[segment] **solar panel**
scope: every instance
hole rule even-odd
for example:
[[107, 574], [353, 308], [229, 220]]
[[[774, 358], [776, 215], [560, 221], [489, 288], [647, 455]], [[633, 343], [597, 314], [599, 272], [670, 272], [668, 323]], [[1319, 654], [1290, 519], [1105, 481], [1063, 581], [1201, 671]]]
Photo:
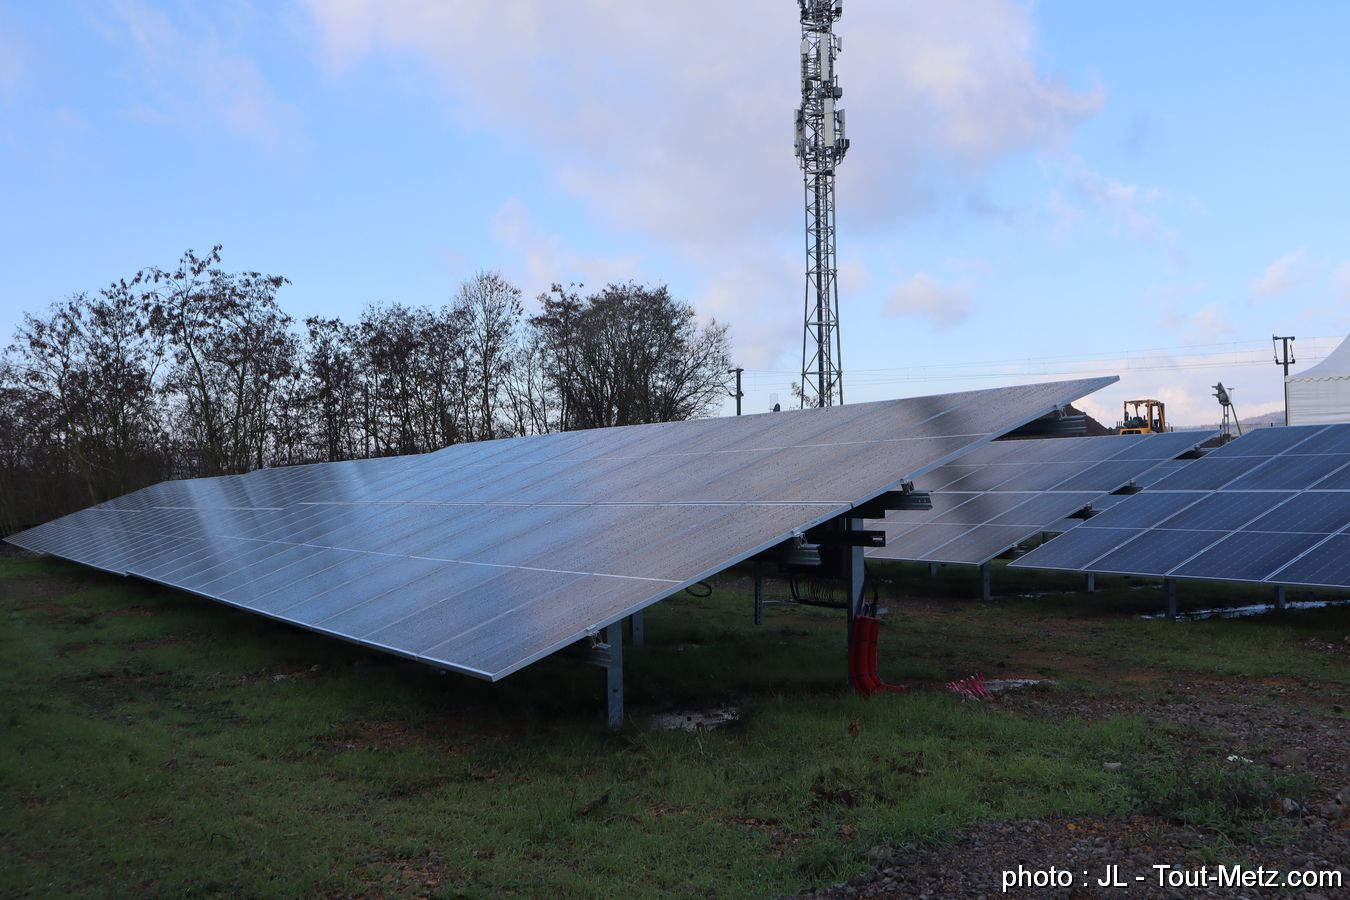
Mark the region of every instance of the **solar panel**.
[[1276, 533], [1245, 531], [1231, 534], [1174, 570], [1176, 577], [1184, 577], [1253, 582], [1260, 582], [1295, 558], [1322, 541], [1325, 536], [1305, 533]]
[[1334, 554], [1350, 548], [1350, 424], [1258, 429], [1199, 459], [1010, 564], [1018, 567], [1350, 588], [1350, 563]]
[[1199, 431], [1145, 435], [996, 441], [979, 448], [918, 480], [915, 486], [929, 491], [935, 500], [933, 513], [894, 513], [873, 525], [887, 532], [887, 545], [866, 551], [872, 558], [975, 564], [982, 564], [1039, 532], [1064, 530], [1064, 519], [1135, 480], [1153, 468], [1195, 448], [1213, 435]]
[[442, 667], [495, 680], [727, 567], [831, 518], [1114, 380], [1108, 378], [1016, 387], [795, 412], [605, 429], [457, 445], [424, 456], [311, 465], [232, 476], [163, 483], [8, 538], [17, 545], [181, 588], [251, 611]]

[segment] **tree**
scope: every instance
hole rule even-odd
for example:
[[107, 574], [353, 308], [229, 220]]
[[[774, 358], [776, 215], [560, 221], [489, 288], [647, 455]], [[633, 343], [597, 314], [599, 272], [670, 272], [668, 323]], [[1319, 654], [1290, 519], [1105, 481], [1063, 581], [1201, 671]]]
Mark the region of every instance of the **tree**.
[[631, 283], [612, 285], [582, 300], [575, 290], [554, 285], [550, 294], [540, 297], [542, 311], [529, 322], [539, 334], [545, 355], [543, 369], [557, 393], [560, 424], [563, 429], [598, 427], [687, 419], [708, 413], [723, 393], [723, 379], [729, 356], [727, 327], [713, 321], [701, 328], [692, 306], [673, 299], [664, 285], [653, 288]]
[[153, 328], [172, 346], [173, 364], [168, 381], [177, 433], [198, 459], [201, 473], [208, 475], [243, 473], [265, 464], [269, 446], [269, 428], [278, 409], [279, 388], [295, 373], [299, 343], [290, 331], [291, 319], [276, 303], [276, 293], [287, 281], [284, 277], [251, 272], [233, 274], [211, 267], [221, 259], [217, 246], [204, 258], [187, 251], [175, 271], [152, 270], [150, 277], [156, 287], [150, 309]]
[[163, 342], [150, 326], [150, 310], [141, 290], [142, 275], [128, 281], [115, 282], [95, 297], [79, 293], [53, 306], [46, 318], [26, 314], [11, 348], [19, 381], [31, 391], [49, 398], [57, 413], [58, 440], [77, 468], [91, 502], [101, 502], [131, 489], [133, 468], [156, 446], [155, 379], [163, 357]]
[[512, 352], [512, 344], [523, 315], [520, 290], [496, 272], [479, 272], [473, 279], [462, 284], [454, 305], [454, 314], [464, 333], [463, 349], [467, 383], [464, 387], [466, 401], [470, 402], [474, 411], [465, 424], [471, 431], [471, 439], [490, 439], [497, 436], [499, 415], [515, 358]]
[[362, 426], [362, 399], [366, 386], [359, 367], [356, 329], [335, 318], [311, 317], [305, 321], [306, 337], [300, 402], [307, 414], [311, 449], [321, 459], [335, 461], [369, 454]]

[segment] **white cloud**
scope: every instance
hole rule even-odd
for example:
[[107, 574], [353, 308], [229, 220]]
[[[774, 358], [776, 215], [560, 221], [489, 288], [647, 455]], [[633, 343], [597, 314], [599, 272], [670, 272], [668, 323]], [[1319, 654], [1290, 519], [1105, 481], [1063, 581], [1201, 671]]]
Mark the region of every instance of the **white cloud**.
[[936, 328], [950, 328], [963, 322], [970, 314], [973, 305], [965, 290], [943, 286], [924, 273], [918, 273], [892, 290], [884, 308], [885, 314], [895, 316], [910, 316], [923, 319]]
[[1305, 275], [1304, 270], [1307, 253], [1303, 247], [1276, 259], [1263, 272], [1251, 282], [1251, 290], [1257, 297], [1274, 297], [1287, 293], [1303, 282]]
[[1079, 170], [1072, 176], [1071, 183], [1075, 194], [1096, 209], [1116, 226], [1137, 237], [1148, 239], [1157, 238], [1158, 222], [1154, 208], [1163, 195], [1160, 189], [1119, 182], [1088, 170]]
[[[750, 2], [616, 3], [609, 0], [482, 2], [478, 0], [308, 0], [329, 71], [340, 74], [370, 54], [415, 55], [439, 72], [452, 109], [467, 122], [485, 122], [517, 131], [535, 142], [561, 182], [619, 225], [636, 228], [705, 252], [754, 232], [780, 229], [800, 215], [789, 123], [800, 96], [797, 82], [799, 26], [794, 8], [776, 0]], [[1101, 91], [1077, 91], [1037, 70], [1031, 10], [1015, 0], [957, 0], [939, 4], [909, 0], [850, 9], [837, 28], [844, 42], [839, 71], [854, 146], [840, 170], [840, 202], [850, 228], [881, 227], [921, 207], [937, 173], [971, 179], [1008, 154], [1061, 144], [1075, 126], [1101, 108]]]
[[177, 27], [164, 11], [134, 2], [119, 2], [114, 8], [116, 20], [108, 29], [110, 40], [129, 43], [136, 53], [130, 72], [133, 89], [137, 97], [129, 114], [152, 123], [199, 133], [228, 131], [272, 150], [296, 151], [299, 135], [299, 115], [293, 107], [278, 96], [251, 58], [229, 49], [213, 34], [194, 34]]
[[[731, 322], [740, 365], [785, 367], [798, 363], [803, 270], [800, 248], [801, 176], [792, 152], [791, 115], [797, 106], [800, 26], [795, 5], [776, 0], [650, 4], [603, 0], [484, 2], [477, 0], [304, 0], [317, 33], [317, 58], [337, 79], [369, 62], [420, 63], [445, 93], [447, 112], [468, 128], [492, 128], [534, 148], [560, 185], [608, 224], [657, 241], [676, 267], [703, 275], [691, 298], [699, 310]], [[850, 235], [888, 229], [901, 219], [932, 208], [946, 186], [967, 195], [990, 167], [1013, 154], [1062, 147], [1073, 130], [1103, 106], [1100, 89], [1077, 90], [1042, 72], [1037, 65], [1033, 8], [1016, 0], [905, 1], [850, 6], [836, 29], [844, 45], [838, 68], [853, 146], [839, 173], [840, 227]], [[535, 235], [534, 260], [569, 254], [559, 241]], [[853, 292], [865, 273], [844, 263], [840, 279]], [[944, 324], [953, 322], [952, 307], [925, 314]]]
[[543, 293], [555, 282], [565, 285], [572, 283], [582, 284], [589, 288], [598, 288], [612, 282], [622, 282], [638, 276], [639, 261], [635, 255], [612, 256], [588, 255], [570, 248], [560, 236], [539, 230], [534, 226], [527, 206], [516, 197], [504, 202], [493, 217], [489, 231], [492, 238], [515, 256], [515, 262], [507, 267], [507, 275], [519, 284], [527, 298], [534, 298]]

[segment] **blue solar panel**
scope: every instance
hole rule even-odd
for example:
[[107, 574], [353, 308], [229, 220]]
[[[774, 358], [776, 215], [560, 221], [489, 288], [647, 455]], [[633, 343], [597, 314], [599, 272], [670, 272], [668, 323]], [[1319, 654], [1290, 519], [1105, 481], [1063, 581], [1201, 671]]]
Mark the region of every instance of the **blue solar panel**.
[[1065, 491], [1090, 491], [1103, 493], [1112, 491], [1130, 483], [1140, 472], [1141, 466], [1139, 460], [1130, 460], [1122, 461], [1112, 460], [1100, 463], [1056, 485], [1054, 489]]
[[1350, 466], [1334, 472], [1323, 479], [1312, 485], [1312, 490], [1321, 491], [1331, 490], [1340, 491], [1350, 490]]
[[1188, 492], [1170, 493], [1143, 492], [1129, 498], [1127, 502], [1117, 502], [1091, 517], [1087, 523], [1088, 527], [1102, 527], [1142, 529], [1152, 527], [1197, 501], [1197, 495]]
[[[1099, 557], [1134, 537], [1139, 532], [1123, 529], [1078, 527], [1053, 538], [1032, 552], [1037, 556], [1036, 568], [1081, 571]], [[1011, 565], [1017, 566], [1021, 559]]]
[[1264, 580], [1291, 560], [1323, 540], [1323, 536], [1308, 534], [1279, 534], [1249, 531], [1230, 534], [1217, 544], [1175, 570], [1173, 574], [1183, 577], [1259, 582]]
[[958, 523], [977, 525], [982, 524], [1004, 513], [1025, 502], [1027, 495], [1008, 493], [981, 493], [972, 495], [969, 500], [947, 512], [933, 518], [932, 522], [941, 524]]
[[1233, 456], [1273, 456], [1287, 451], [1313, 436], [1326, 426], [1315, 425], [1313, 426], [1271, 427], [1253, 430], [1210, 452], [1208, 457], [1221, 458]]
[[1243, 530], [1279, 532], [1300, 532], [1320, 534], [1331, 534], [1350, 526], [1350, 505], [1345, 494], [1338, 492], [1318, 492], [1314, 491], [1297, 494], [1248, 525]]
[[1095, 572], [1143, 575], [1155, 575], [1166, 574], [1192, 556], [1223, 538], [1226, 533], [1221, 531], [1179, 531], [1167, 529], [1154, 529], [1138, 533], [1132, 540], [1086, 567]]
[[1237, 529], [1268, 512], [1279, 503], [1293, 495], [1285, 493], [1251, 492], [1219, 492], [1208, 495], [1171, 517], [1156, 524], [1169, 529], [1191, 529], [1229, 531]]
[[1334, 535], [1270, 576], [1268, 581], [1279, 584], [1324, 586], [1329, 585], [1350, 586], [1350, 535]]
[[1226, 485], [1224, 490], [1303, 490], [1313, 485], [1350, 462], [1345, 456], [1329, 455], [1282, 455]]
[[1063, 491], [1028, 495], [1004, 495], [1008, 496], [1020, 496], [1023, 501], [1015, 507], [1000, 515], [989, 520], [991, 525], [1017, 525], [1026, 528], [1039, 529], [1066, 515], [1091, 504], [1098, 495], [1092, 492], [1072, 493]]
[[[1182, 431], [1143, 436], [1109, 458], [1113, 460], [1140, 459], [1169, 460], [1192, 449], [1212, 437], [1213, 433], [1206, 431]], [[1122, 440], [1129, 436], [1121, 436]]]
[[[1253, 467], [1253, 459], [1248, 457], [1231, 457], [1217, 458], [1209, 456], [1195, 462], [1156, 482], [1150, 489], [1157, 490], [1189, 490], [1214, 491], [1251, 471]], [[1260, 464], [1270, 464], [1269, 458], [1261, 457]]]

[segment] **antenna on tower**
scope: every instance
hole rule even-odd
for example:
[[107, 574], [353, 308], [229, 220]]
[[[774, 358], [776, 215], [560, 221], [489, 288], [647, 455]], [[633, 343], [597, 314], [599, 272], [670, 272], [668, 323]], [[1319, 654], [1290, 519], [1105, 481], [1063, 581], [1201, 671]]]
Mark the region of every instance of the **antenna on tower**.
[[832, 31], [833, 23], [842, 16], [842, 0], [799, 0], [801, 28], [801, 104], [795, 115], [795, 151], [804, 172], [806, 245], [807, 256], [800, 406], [827, 406], [844, 403], [839, 328], [835, 233], [835, 168], [848, 149], [844, 112], [835, 103], [843, 96], [835, 75], [835, 60], [841, 49], [840, 40]]

